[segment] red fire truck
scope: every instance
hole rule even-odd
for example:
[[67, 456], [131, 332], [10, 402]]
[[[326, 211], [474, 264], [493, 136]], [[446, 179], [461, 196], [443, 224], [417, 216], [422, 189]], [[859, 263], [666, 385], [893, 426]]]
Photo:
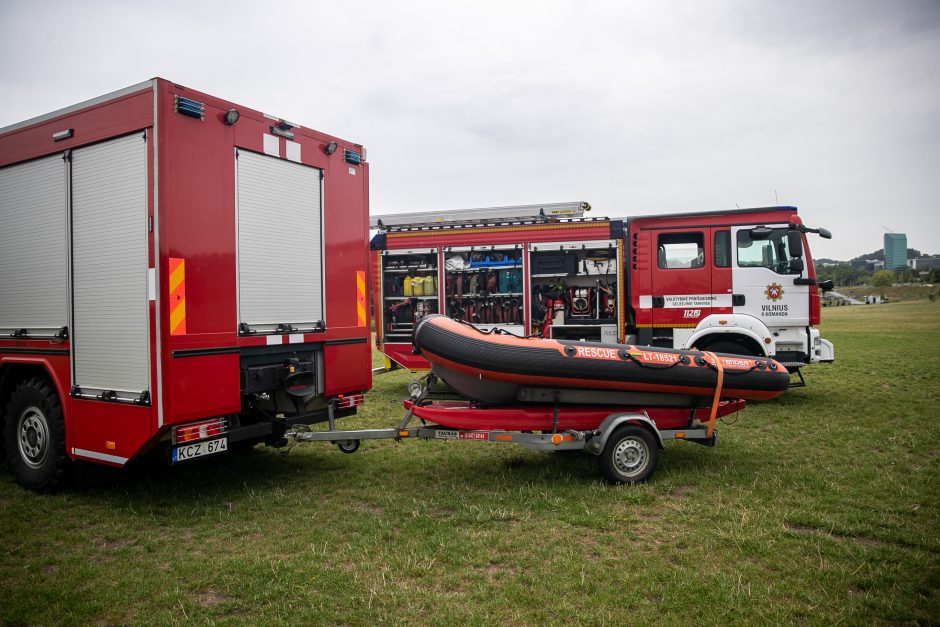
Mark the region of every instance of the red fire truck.
[[469, 210], [372, 216], [373, 288], [376, 316], [377, 344], [387, 357], [387, 365], [426, 370], [427, 362], [412, 354], [411, 335], [415, 320], [426, 313], [444, 313], [488, 329], [497, 326], [519, 335], [538, 334], [547, 337], [706, 350], [773, 357], [796, 373], [803, 365], [834, 360], [834, 346], [819, 335], [820, 305], [818, 285], [806, 235], [813, 232], [831, 238], [829, 231], [804, 227], [795, 207], [777, 207], [613, 219], [584, 217], [589, 204], [580, 202]]
[[368, 296], [368, 166], [362, 146], [157, 78], [0, 130], [0, 408], [8, 463], [22, 485], [39, 489], [54, 487], [74, 459], [121, 466], [147, 450], [160, 449], [175, 463], [225, 451], [235, 442], [279, 442], [289, 425], [325, 421], [353, 413], [371, 385]]

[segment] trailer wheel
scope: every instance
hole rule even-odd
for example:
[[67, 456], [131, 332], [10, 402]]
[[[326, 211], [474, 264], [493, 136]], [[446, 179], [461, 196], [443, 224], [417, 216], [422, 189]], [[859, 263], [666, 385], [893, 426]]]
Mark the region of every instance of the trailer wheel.
[[648, 429], [637, 425], [628, 424], [619, 427], [611, 434], [599, 459], [600, 468], [607, 479], [614, 483], [643, 483], [654, 473], [657, 464], [659, 451], [656, 441]]
[[4, 436], [7, 459], [14, 476], [21, 485], [34, 490], [47, 491], [56, 488], [63, 481], [69, 461], [65, 448], [65, 430], [62, 408], [57, 392], [48, 380], [38, 377], [23, 381], [14, 390], [7, 405]]
[[357, 439], [348, 439], [336, 442], [337, 446], [341, 452], [348, 454], [355, 453], [359, 448], [361, 442]]

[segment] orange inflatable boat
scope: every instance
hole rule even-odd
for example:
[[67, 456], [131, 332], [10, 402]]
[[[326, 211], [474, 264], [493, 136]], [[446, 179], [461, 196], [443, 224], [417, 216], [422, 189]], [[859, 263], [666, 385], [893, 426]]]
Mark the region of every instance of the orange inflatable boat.
[[430, 315], [421, 319], [414, 333], [415, 350], [431, 363], [433, 373], [464, 397], [486, 404], [545, 403], [562, 404], [625, 404], [668, 407], [695, 407], [710, 403], [718, 387], [721, 398], [765, 400], [781, 395], [789, 386], [789, 374], [783, 366], [769, 358], [617, 344], [524, 338], [497, 331], [484, 332], [469, 324], [440, 315]]

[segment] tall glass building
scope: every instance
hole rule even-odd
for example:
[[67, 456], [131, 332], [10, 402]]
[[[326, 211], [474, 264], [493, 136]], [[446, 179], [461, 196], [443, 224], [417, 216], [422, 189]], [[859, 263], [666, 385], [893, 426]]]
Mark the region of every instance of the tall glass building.
[[884, 247], [885, 269], [894, 269], [906, 267], [907, 263], [907, 241], [906, 234], [896, 233], [886, 233], [884, 236]]

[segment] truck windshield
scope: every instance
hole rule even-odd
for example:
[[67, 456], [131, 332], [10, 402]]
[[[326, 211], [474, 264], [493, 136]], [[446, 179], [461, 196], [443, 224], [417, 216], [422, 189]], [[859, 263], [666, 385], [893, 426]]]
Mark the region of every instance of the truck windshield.
[[799, 270], [790, 270], [790, 259], [787, 253], [787, 228], [773, 228], [767, 238], [758, 240], [752, 238], [749, 230], [741, 229], [737, 234], [737, 262], [739, 267], [764, 267], [780, 274], [799, 273]]

